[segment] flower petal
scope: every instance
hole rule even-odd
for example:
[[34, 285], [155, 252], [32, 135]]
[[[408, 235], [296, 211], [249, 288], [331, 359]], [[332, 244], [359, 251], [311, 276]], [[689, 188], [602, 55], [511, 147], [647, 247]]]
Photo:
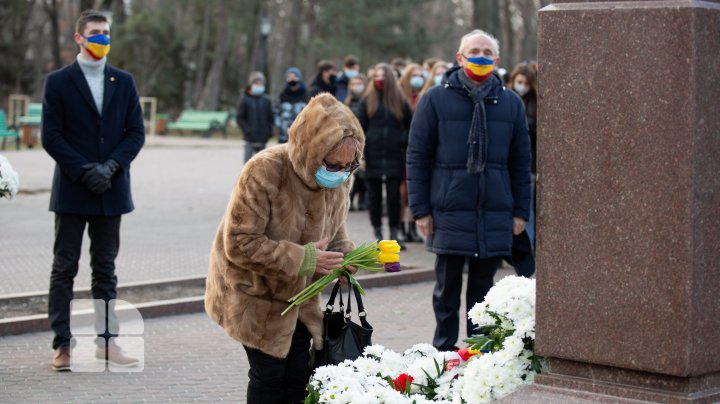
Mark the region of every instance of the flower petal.
[[377, 260], [382, 263], [384, 264], [396, 262], [399, 262], [400, 258], [398, 254], [394, 253], [390, 253], [382, 252], [378, 254]]

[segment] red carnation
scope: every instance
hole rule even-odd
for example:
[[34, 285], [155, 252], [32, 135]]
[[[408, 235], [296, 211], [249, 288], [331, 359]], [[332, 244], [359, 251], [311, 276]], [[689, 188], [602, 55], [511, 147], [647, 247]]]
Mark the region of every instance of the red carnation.
[[409, 391], [410, 385], [413, 381], [413, 377], [405, 373], [401, 373], [396, 379], [393, 379], [393, 383], [396, 390], [401, 392], [405, 392]]

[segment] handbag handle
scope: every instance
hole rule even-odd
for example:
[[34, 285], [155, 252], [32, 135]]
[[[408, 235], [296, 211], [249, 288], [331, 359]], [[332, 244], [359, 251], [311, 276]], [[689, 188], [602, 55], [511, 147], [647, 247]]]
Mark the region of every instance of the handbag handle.
[[359, 289], [355, 285], [351, 283], [348, 276], [348, 284], [349, 288], [348, 293], [348, 305], [345, 316], [346, 320], [349, 320], [351, 316], [351, 292], [353, 292], [358, 305], [358, 316], [360, 320], [362, 325], [366, 328], [371, 328], [366, 318], [367, 316], [361, 296]]
[[334, 302], [337, 295], [339, 295], [340, 312], [343, 312], [344, 306], [342, 295], [339, 291], [341, 285], [339, 279], [335, 284], [333, 288], [329, 299], [326, 304], [326, 308], [325, 313], [330, 314], [334, 307]]
[[348, 293], [348, 306], [346, 310], [344, 308], [344, 304], [342, 294], [340, 291], [341, 284], [339, 278], [333, 288], [329, 299], [326, 305], [325, 313], [330, 314], [334, 307], [335, 298], [339, 296], [340, 312], [344, 314], [345, 319], [350, 319], [352, 311], [351, 306], [352, 299], [351, 298], [353, 292], [358, 305], [358, 316], [363, 326], [369, 328], [370, 326], [366, 319], [367, 315], [359, 290], [355, 285], [351, 283], [349, 278], [347, 275], [346, 277], [349, 288]]

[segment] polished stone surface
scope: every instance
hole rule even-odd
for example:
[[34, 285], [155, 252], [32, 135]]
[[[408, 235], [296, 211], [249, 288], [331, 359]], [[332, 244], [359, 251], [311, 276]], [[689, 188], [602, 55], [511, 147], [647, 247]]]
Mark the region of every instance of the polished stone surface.
[[[537, 383], [588, 391], [609, 384], [604, 394], [654, 401], [665, 393], [670, 401], [694, 396], [700, 402], [720, 384], [720, 273], [720, 119], [718, 104], [720, 98], [720, 2], [685, 1], [557, 2], [539, 12], [539, 41], [540, 81], [538, 161], [537, 352], [553, 358], [550, 375], [540, 377]], [[645, 398], [634, 393], [638, 389], [649, 389]]]

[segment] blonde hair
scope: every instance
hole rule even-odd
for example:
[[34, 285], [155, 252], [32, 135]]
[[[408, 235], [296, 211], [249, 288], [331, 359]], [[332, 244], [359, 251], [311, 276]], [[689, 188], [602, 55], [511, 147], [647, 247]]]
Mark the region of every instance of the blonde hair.
[[[417, 97], [421, 89], [413, 89], [410, 84], [410, 81], [415, 71], [419, 71], [422, 72], [422, 67], [418, 64], [412, 63], [407, 65], [403, 74], [399, 81], [399, 84], [403, 94], [407, 102], [412, 106], [413, 102], [413, 92], [414, 90]], [[423, 77], [423, 79], [428, 80]]]
[[447, 62], [441, 61], [437, 61], [434, 65], [428, 78], [419, 93], [417, 101], [419, 102], [420, 98], [431, 88], [435, 86], [434, 78], [437, 74], [437, 71], [443, 68], [447, 71], [449, 68]]

